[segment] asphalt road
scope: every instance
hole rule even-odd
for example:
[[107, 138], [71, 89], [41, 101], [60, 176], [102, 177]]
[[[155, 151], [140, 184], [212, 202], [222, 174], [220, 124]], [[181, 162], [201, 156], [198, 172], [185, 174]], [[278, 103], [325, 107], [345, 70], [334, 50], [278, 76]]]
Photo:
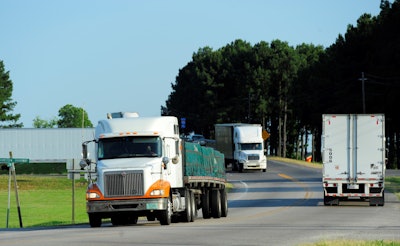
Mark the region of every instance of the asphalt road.
[[174, 223], [169, 226], [160, 226], [158, 222], [151, 222], [139, 221], [137, 225], [118, 227], [114, 227], [110, 224], [106, 224], [99, 228], [90, 228], [88, 224], [50, 228], [33, 228], [0, 230], [0, 245], [36, 245], [40, 246], [53, 245], [152, 245], [297, 245], [322, 241], [339, 240], [400, 240], [400, 203], [393, 194], [385, 193], [385, 207], [371, 207], [365, 202], [358, 201], [344, 202], [337, 206], [324, 206], [321, 181], [321, 170], [277, 162], [270, 161], [267, 172], [228, 173], [228, 178], [235, 188], [228, 194], [229, 204], [229, 217], [217, 219], [202, 219], [200, 211], [198, 220], [192, 223]]

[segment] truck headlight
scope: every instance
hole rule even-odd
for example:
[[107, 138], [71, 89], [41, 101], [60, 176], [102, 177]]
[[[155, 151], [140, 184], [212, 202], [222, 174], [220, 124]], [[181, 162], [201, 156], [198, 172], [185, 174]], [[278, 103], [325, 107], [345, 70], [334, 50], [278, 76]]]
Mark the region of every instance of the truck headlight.
[[151, 197], [152, 196], [160, 196], [164, 195], [164, 190], [157, 189], [150, 192]]
[[89, 199], [93, 199], [100, 198], [100, 195], [97, 193], [93, 192], [89, 192], [86, 194], [86, 198]]

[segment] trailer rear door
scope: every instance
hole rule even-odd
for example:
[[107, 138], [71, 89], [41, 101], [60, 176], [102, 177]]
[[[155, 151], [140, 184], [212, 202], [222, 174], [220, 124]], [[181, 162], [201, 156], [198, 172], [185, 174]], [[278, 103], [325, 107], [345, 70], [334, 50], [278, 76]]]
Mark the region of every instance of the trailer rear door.
[[352, 182], [356, 182], [361, 179], [366, 180], [383, 178], [385, 166], [384, 162], [385, 158], [384, 147], [384, 115], [323, 115], [323, 130], [322, 141], [323, 161], [324, 167], [323, 174], [324, 178], [340, 180], [348, 180]]

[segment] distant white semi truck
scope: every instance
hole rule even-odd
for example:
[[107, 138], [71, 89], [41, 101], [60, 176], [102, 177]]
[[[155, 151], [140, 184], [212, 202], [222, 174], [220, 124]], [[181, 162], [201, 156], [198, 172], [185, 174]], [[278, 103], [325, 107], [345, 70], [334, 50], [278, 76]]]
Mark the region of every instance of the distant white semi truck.
[[361, 200], [369, 200], [370, 206], [384, 206], [384, 200], [385, 157], [385, 119], [383, 114], [373, 114], [369, 115], [365, 114], [343, 114], [339, 115], [323, 114], [322, 145], [323, 173], [324, 205], [339, 205], [339, 201], [353, 198], [357, 198]]
[[265, 153], [264, 140], [262, 134], [262, 129], [261, 125], [257, 124], [233, 123], [226, 123], [224, 124], [215, 124], [215, 131], [216, 149], [224, 154], [225, 158], [225, 165], [232, 163], [233, 167], [232, 169], [241, 172], [244, 170], [261, 170], [266, 173], [267, 165], [267, 159]]

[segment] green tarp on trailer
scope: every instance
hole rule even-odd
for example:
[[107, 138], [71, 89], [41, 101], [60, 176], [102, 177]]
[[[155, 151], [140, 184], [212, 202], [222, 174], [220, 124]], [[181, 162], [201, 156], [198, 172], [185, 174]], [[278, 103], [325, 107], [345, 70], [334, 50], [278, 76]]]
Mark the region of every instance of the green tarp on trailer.
[[209, 147], [202, 146], [196, 143], [185, 142], [185, 164], [186, 162], [185, 171], [185, 176], [208, 176], [212, 177], [225, 179], [226, 178], [224, 158], [224, 155], [220, 152]]

